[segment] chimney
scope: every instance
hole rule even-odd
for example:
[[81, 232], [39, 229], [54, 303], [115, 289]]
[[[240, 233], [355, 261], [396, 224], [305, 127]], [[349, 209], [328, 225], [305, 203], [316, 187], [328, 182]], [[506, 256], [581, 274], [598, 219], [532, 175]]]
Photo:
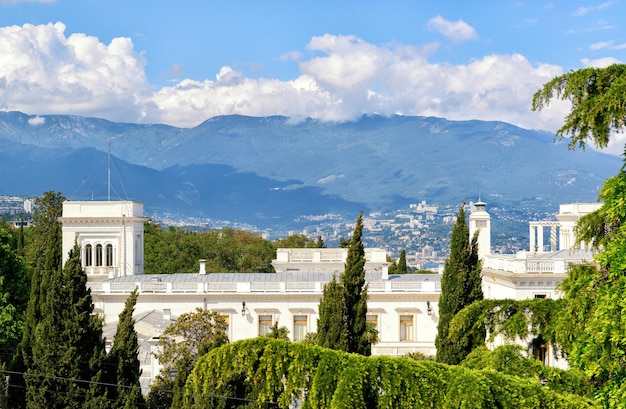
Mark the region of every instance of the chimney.
[[199, 259], [200, 267], [199, 274], [206, 274], [206, 261], [205, 259], [201, 259], [200, 261]]
[[387, 280], [389, 279], [389, 275], [388, 271], [389, 267], [389, 263], [383, 263], [382, 266], [382, 280]]

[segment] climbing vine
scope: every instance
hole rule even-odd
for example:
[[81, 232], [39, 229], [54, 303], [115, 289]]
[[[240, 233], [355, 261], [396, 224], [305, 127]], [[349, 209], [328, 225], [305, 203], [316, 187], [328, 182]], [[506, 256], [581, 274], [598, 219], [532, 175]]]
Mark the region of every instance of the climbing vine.
[[319, 408], [378, 408], [385, 409], [427, 407], [432, 408], [558, 408], [592, 408], [599, 407], [586, 397], [568, 393], [560, 393], [534, 379], [527, 379], [499, 373], [492, 370], [478, 370], [457, 366], [451, 366], [430, 361], [416, 361], [408, 358], [368, 357], [322, 348], [317, 346], [267, 338], [255, 338], [226, 345], [212, 351], [200, 359], [189, 378], [185, 387], [184, 408], [191, 409], [211, 407], [218, 408], [284, 408], [299, 406], [304, 409]]
[[485, 299], [467, 306], [456, 314], [450, 324], [450, 337], [470, 337], [474, 334], [481, 334], [486, 328], [488, 341], [493, 341], [499, 334], [507, 340], [516, 341], [540, 337], [552, 346], [554, 351], [559, 351], [564, 355], [558, 335], [559, 323], [559, 316], [565, 305], [563, 300], [545, 299], [528, 299], [522, 300], [502, 299], [498, 300], [490, 299]]

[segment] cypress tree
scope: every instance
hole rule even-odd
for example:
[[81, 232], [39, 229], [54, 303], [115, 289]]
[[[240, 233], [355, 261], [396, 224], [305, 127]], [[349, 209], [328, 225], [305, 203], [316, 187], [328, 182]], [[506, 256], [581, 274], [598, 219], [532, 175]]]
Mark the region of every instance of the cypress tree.
[[99, 386], [104, 348], [101, 321], [92, 315], [93, 307], [90, 291], [86, 287], [87, 278], [81, 266], [80, 248], [75, 245], [63, 270], [51, 272], [45, 281], [47, 286], [40, 312], [41, 318], [34, 329], [31, 358], [27, 364], [26, 390], [27, 408], [67, 408], [102, 407], [107, 404], [103, 398], [105, 391]]
[[[21, 342], [9, 369], [16, 373], [26, 373], [32, 364], [32, 349], [35, 342], [35, 331], [42, 318], [41, 309], [46, 299], [48, 289], [47, 278], [59, 272], [62, 260], [61, 226], [58, 219], [62, 214], [62, 204], [65, 199], [59, 192], [45, 192], [43, 197], [35, 199], [33, 221], [29, 236], [31, 240], [25, 244], [24, 252], [31, 268], [30, 296], [27, 305]], [[9, 399], [11, 407], [24, 407], [26, 403], [26, 387], [25, 379], [18, 375], [12, 375], [11, 384], [17, 386], [10, 389]]]
[[365, 254], [364, 247], [362, 243], [362, 231], [363, 227], [362, 220], [363, 212], [361, 212], [358, 217], [353, 235], [348, 246], [348, 253], [344, 272], [340, 281], [344, 291], [344, 296], [345, 310], [344, 315], [348, 331], [348, 352], [353, 352], [365, 355], [370, 355], [371, 351], [371, 345], [366, 333], [367, 327], [366, 323], [367, 305], [367, 290], [365, 284]]
[[361, 238], [363, 229], [362, 220], [363, 213], [361, 212], [358, 217], [352, 238], [348, 242], [348, 253], [344, 271], [337, 282], [335, 278], [325, 285], [323, 298], [320, 302], [319, 311], [317, 342], [320, 346], [367, 355], [371, 354], [371, 337], [368, 333], [366, 320], [367, 308], [367, 290], [365, 284], [365, 253]]
[[344, 351], [348, 351], [348, 331], [344, 319], [344, 310], [343, 289], [334, 276], [332, 280], [324, 285], [323, 296], [319, 305], [319, 317], [317, 323], [317, 328], [316, 343], [322, 347], [340, 350]]
[[400, 254], [398, 261], [397, 268], [397, 273], [402, 274], [404, 274], [408, 272], [408, 270], [406, 260], [406, 253], [405, 249], [403, 249]]
[[442, 291], [438, 306], [439, 310], [438, 332], [435, 342], [437, 350], [437, 361], [449, 364], [459, 364], [475, 346], [484, 345], [484, 334], [476, 334], [472, 337], [462, 337], [458, 339], [452, 339], [448, 337], [450, 320], [464, 307], [483, 298], [480, 273], [481, 267], [478, 257], [478, 234], [469, 241], [469, 230], [465, 218], [465, 211], [463, 202], [452, 231], [449, 257], [445, 264], [441, 285]]
[[115, 401], [118, 408], [131, 407], [137, 407], [144, 404], [142, 393], [137, 392], [141, 390], [140, 381], [141, 371], [138, 356], [139, 348], [137, 334], [134, 327], [135, 321], [132, 317], [138, 296], [137, 288], [129, 296], [126, 301], [124, 310], [120, 314], [113, 346], [107, 358], [107, 378], [111, 384], [117, 385], [109, 392], [109, 399]]

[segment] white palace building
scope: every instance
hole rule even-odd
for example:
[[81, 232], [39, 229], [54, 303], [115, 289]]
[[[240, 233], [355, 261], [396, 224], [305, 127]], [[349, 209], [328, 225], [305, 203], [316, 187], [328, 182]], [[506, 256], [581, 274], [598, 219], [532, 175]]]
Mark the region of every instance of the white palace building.
[[[264, 335], [275, 322], [289, 330], [289, 337], [294, 341], [303, 340], [307, 333], [316, 331], [318, 308], [324, 285], [343, 271], [348, 250], [339, 248], [279, 249], [273, 264], [276, 274], [250, 273], [212, 273], [206, 271], [204, 261], [200, 259], [197, 274], [171, 274], [143, 275], [144, 224], [143, 205], [137, 202], [125, 201], [68, 201], [63, 204], [63, 252], [65, 259], [76, 242], [81, 247], [83, 263], [96, 310], [103, 317], [105, 337], [113, 339], [119, 315], [130, 292], [138, 287], [139, 295], [134, 314], [140, 345], [140, 360], [143, 371], [142, 380], [145, 388], [161, 369], [152, 353], [163, 330], [180, 315], [201, 308], [218, 312], [226, 317], [228, 324], [228, 337], [232, 341]], [[490, 254], [490, 217], [485, 208], [485, 203], [479, 202], [472, 205], [469, 221], [471, 233], [479, 228], [479, 247], [483, 264], [483, 290], [486, 298], [506, 298], [559, 297], [554, 287], [565, 278], [568, 264], [592, 259], [590, 250], [573, 248], [573, 226], [579, 217], [598, 208], [598, 204], [562, 204], [556, 221], [530, 222], [530, 250], [513, 255]], [[369, 298], [367, 319], [378, 328], [379, 342], [372, 347], [372, 355], [402, 356], [413, 351], [434, 356], [438, 317], [438, 302], [441, 291], [441, 274], [416, 274], [390, 275], [384, 249], [366, 249], [366, 277]]]

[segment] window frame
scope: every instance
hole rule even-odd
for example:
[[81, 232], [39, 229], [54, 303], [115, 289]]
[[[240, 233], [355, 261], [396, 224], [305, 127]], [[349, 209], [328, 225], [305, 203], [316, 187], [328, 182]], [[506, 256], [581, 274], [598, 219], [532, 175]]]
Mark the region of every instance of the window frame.
[[85, 245], [83, 258], [85, 267], [92, 267], [93, 265], [93, 248], [92, 244], [89, 243]]
[[415, 316], [412, 314], [404, 314], [400, 316], [399, 320], [400, 326], [400, 342], [415, 342]]
[[304, 341], [308, 333], [308, 315], [302, 314], [298, 314], [293, 316], [293, 341], [296, 342], [300, 341]]
[[271, 330], [271, 328], [273, 324], [273, 316], [270, 314], [260, 314], [258, 317], [258, 332], [259, 336], [265, 336], [269, 334]]

